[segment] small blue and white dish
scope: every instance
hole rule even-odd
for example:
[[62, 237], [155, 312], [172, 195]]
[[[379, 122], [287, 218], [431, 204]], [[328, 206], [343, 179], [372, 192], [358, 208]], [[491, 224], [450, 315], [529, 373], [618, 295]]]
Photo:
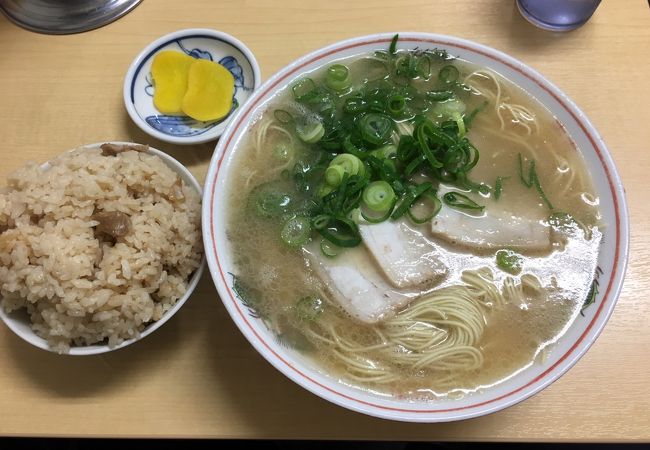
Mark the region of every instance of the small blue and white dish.
[[[127, 72], [124, 83], [123, 94], [126, 108], [132, 120], [146, 133], [160, 140], [176, 144], [198, 144], [217, 139], [222, 133], [235, 110], [243, 104], [260, 84], [261, 78], [259, 66], [252, 52], [239, 40], [227, 34], [215, 30], [205, 29], [183, 29], [164, 36], [156, 40], [148, 46], [134, 59]], [[232, 73], [235, 79], [235, 91], [232, 110], [226, 117], [218, 121], [202, 122], [186, 116], [165, 115], [159, 112], [153, 104], [153, 94], [154, 88], [150, 71], [153, 58], [161, 50], [177, 50], [196, 58], [212, 60], [222, 65]]]

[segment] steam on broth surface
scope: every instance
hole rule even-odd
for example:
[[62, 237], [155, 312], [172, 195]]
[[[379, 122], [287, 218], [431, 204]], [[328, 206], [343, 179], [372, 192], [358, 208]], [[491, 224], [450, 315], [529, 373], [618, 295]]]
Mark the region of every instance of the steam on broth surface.
[[283, 344], [304, 353], [322, 372], [345, 383], [383, 395], [418, 400], [462, 395], [502, 381], [537, 361], [573, 322], [591, 293], [600, 241], [598, 201], [579, 151], [556, 119], [530, 95], [491, 70], [449, 57], [443, 52], [401, 51], [356, 56], [319, 69], [273, 98], [240, 145], [230, 184], [228, 234], [237, 269], [232, 288], [254, 314], [260, 316]]

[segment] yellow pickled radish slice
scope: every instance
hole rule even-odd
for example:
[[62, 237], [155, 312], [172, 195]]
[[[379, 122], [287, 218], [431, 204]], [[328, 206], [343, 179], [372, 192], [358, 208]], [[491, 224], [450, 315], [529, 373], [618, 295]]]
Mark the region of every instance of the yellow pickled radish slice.
[[231, 111], [235, 86], [234, 85], [235, 80], [231, 72], [219, 64], [208, 60], [198, 59], [189, 67], [188, 86], [182, 101], [182, 109], [185, 114], [197, 120], [208, 121], [220, 119], [226, 116]]
[[163, 114], [178, 115], [183, 114], [182, 107], [182, 100], [187, 90], [189, 69], [196, 59], [181, 52], [170, 50], [166, 50], [155, 55], [152, 62], [151, 71], [154, 82], [154, 91], [153, 102], [155, 107]]

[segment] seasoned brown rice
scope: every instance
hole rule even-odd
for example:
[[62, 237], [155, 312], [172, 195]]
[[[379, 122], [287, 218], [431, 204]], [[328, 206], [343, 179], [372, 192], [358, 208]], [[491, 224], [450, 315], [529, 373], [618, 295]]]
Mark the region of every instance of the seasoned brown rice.
[[[194, 188], [187, 185], [157, 156], [132, 150], [105, 157], [100, 150], [81, 149], [63, 155], [50, 162], [49, 169], [30, 163], [8, 177], [8, 186], [0, 191], [0, 297], [7, 312], [25, 307], [30, 316], [33, 330], [58, 351], [65, 352], [70, 346], [103, 343], [113, 346], [138, 335], [150, 322], [159, 320], [185, 292], [190, 276], [200, 265], [202, 249], [200, 225], [200, 197]], [[130, 221], [128, 233], [113, 235], [101, 231], [101, 213], [116, 214]]]

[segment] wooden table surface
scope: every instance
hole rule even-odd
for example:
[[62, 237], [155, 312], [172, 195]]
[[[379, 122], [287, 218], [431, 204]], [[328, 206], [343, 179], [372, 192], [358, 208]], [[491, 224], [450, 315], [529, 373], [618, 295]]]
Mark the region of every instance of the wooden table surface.
[[196, 27], [219, 29], [243, 40], [257, 56], [264, 78], [305, 53], [338, 40], [368, 33], [403, 30], [442, 33], [471, 39], [506, 52], [539, 70], [568, 94], [592, 120], [610, 148], [627, 191], [631, 220], [631, 257], [624, 288], [611, 320], [594, 346], [569, 373], [541, 393], [509, 409], [485, 417], [449, 424], [403, 424], [371, 418], [336, 407], [300, 388], [269, 365], [245, 340], [224, 310], [207, 270], [194, 296], [172, 320], [147, 339], [115, 353], [93, 357], [58, 356], [29, 346], [2, 325], [0, 329], [0, 435], [164, 437], [373, 439], [400, 440], [619, 441], [650, 440], [650, 205], [648, 189], [650, 170], [650, 13], [646, 0], [604, 1], [590, 22], [578, 30], [564, 34], [549, 33], [530, 26], [519, 15], [512, 0], [421, 1], [415, 0], [328, 0], [245, 0], [199, 1], [149, 0], [115, 23], [87, 33], [65, 36], [46, 36], [22, 30], [0, 16], [0, 178], [30, 160], [41, 161], [81, 144], [110, 140], [128, 140], [151, 144], [182, 161], [203, 181], [215, 143], [185, 148], [157, 141], [142, 133], [129, 119], [122, 101], [122, 79], [132, 59], [153, 39], [177, 29]]

